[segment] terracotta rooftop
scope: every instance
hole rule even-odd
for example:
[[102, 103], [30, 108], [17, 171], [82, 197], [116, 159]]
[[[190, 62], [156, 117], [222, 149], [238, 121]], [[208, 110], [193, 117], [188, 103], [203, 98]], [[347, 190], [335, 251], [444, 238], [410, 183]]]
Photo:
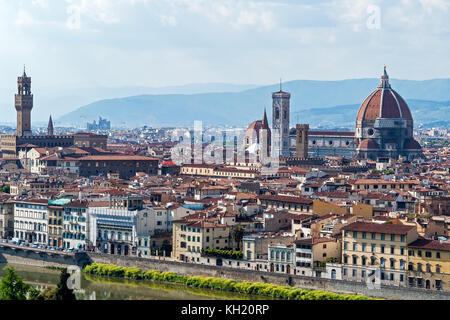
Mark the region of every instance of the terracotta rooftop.
[[355, 132], [348, 132], [330, 131], [309, 131], [309, 135], [310, 137], [315, 136], [342, 136], [353, 137], [355, 136]]
[[396, 234], [405, 235], [411, 230], [417, 228], [412, 225], [390, 224], [384, 224], [365, 222], [355, 222], [342, 228], [342, 230], [352, 231], [373, 232], [377, 233]]
[[79, 157], [79, 161], [128, 161], [132, 160], [143, 161], [151, 161], [149, 160], [159, 161], [159, 158], [140, 156], [135, 155], [119, 154], [121, 155], [118, 154], [114, 155], [93, 155], [80, 158]]
[[450, 242], [439, 242], [439, 240], [435, 240], [422, 238], [420, 238], [408, 245], [408, 247], [413, 248], [428, 249], [433, 250], [450, 251]]
[[309, 205], [313, 204], [313, 201], [309, 199], [300, 197], [290, 196], [282, 196], [278, 195], [274, 196], [270, 195], [262, 195], [258, 197], [261, 200], [271, 201], [286, 202], [301, 204], [305, 204]]

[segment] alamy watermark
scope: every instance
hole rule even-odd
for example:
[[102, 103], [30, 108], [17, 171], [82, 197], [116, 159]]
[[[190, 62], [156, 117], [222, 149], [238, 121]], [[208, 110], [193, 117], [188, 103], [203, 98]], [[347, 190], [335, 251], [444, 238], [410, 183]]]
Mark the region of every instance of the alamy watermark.
[[179, 142], [171, 149], [171, 159], [179, 165], [190, 164], [223, 165], [223, 164], [252, 166], [250, 165], [258, 165], [262, 175], [269, 175], [276, 174], [279, 168], [280, 152], [279, 144], [280, 136], [279, 130], [255, 129], [251, 129], [245, 130], [241, 128], [211, 128], [204, 130], [202, 121], [194, 121], [194, 129], [178, 129], [172, 132], [172, 141]]
[[375, 5], [372, 5], [368, 6], [366, 11], [368, 16], [366, 23], [367, 28], [371, 30], [380, 30], [381, 28], [381, 9], [379, 6]]
[[[74, 265], [67, 267], [67, 272], [69, 276], [66, 282], [68, 289], [76, 291], [82, 291], [81, 283], [81, 279], [82, 275], [81, 268], [75, 265]], [[96, 295], [95, 291], [89, 295], [88, 300], [96, 300]]]

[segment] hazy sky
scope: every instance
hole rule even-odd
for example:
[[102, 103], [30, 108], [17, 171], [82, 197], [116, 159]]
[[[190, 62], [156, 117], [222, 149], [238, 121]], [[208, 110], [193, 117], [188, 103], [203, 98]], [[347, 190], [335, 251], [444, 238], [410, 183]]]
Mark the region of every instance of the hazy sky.
[[397, 0], [393, 1], [361, 0], [93, 0], [0, 0], [0, 71], [0, 88], [14, 88], [16, 79], [25, 64], [34, 82], [39, 81], [40, 86], [96, 85], [107, 86], [162, 86], [192, 83], [220, 82], [266, 84], [276, 83], [281, 76], [284, 80], [305, 79], [328, 80], [377, 77], [381, 74], [383, 65], [388, 64], [391, 77], [405, 79], [450, 78], [450, 0]]

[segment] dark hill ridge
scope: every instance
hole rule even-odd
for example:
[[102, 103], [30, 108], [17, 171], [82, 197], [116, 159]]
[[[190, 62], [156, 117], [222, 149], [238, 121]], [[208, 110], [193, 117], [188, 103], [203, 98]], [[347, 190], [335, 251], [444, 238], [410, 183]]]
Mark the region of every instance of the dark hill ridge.
[[[153, 126], [192, 126], [195, 120], [202, 120], [205, 124], [246, 126], [253, 121], [261, 118], [265, 107], [270, 118], [271, 110], [271, 93], [279, 90], [279, 85], [273, 85], [237, 92], [206, 93], [185, 95], [179, 94], [153, 95], [144, 95], [99, 101], [80, 108], [58, 119], [59, 124], [83, 125], [87, 121], [95, 120], [100, 116], [106, 117], [111, 120], [113, 126], [127, 126], [131, 127], [144, 125]], [[292, 93], [291, 108], [291, 122], [309, 123], [313, 126], [353, 126], [358, 108], [362, 102], [376, 87], [379, 83], [379, 79], [358, 79], [354, 80], [330, 81], [317, 81], [301, 80], [283, 83], [283, 90]], [[399, 80], [392, 79], [391, 83], [393, 88], [407, 100], [417, 124], [424, 124], [438, 121], [449, 121], [449, 102], [438, 102], [450, 100], [450, 79], [442, 79], [421, 81]]]

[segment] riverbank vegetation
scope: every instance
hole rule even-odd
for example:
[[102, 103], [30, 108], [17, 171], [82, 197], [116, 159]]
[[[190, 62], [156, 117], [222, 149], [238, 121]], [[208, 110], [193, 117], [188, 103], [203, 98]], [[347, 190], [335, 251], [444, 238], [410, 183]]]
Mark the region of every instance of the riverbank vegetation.
[[211, 248], [207, 249], [202, 249], [201, 253], [205, 256], [210, 257], [217, 257], [221, 258], [239, 260], [243, 258], [243, 252], [241, 251], [234, 251], [231, 249], [220, 249]]
[[83, 271], [88, 274], [103, 276], [125, 278], [137, 280], [142, 280], [142, 279], [176, 283], [194, 287], [234, 292], [244, 294], [266, 296], [278, 299], [293, 300], [370, 300], [370, 298], [364, 296], [339, 294], [316, 290], [308, 290], [265, 283], [239, 282], [234, 280], [199, 276], [189, 276], [179, 275], [172, 272], [146, 271], [133, 267], [129, 268], [111, 265], [93, 263], [85, 267]]
[[2, 278], [0, 285], [0, 300], [36, 300], [40, 293], [38, 290], [34, 289], [31, 285], [24, 283], [20, 275], [16, 273], [14, 268], [11, 267], [7, 269], [7, 275]]
[[17, 274], [14, 268], [10, 266], [7, 270], [6, 276], [2, 278], [0, 285], [0, 300], [76, 300], [73, 290], [68, 288], [67, 283], [70, 276], [67, 272], [67, 269], [61, 269], [60, 280], [56, 288], [48, 288], [41, 292], [23, 281], [21, 276]]

